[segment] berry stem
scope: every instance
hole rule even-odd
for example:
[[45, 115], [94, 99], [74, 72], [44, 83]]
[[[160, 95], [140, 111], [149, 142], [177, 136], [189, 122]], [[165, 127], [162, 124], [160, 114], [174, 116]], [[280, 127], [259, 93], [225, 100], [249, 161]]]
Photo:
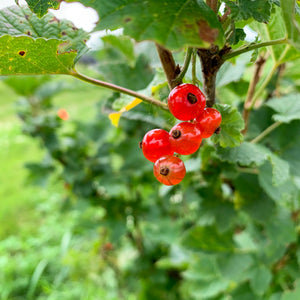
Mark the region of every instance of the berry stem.
[[278, 39], [264, 42], [254, 44], [250, 44], [246, 46], [240, 48], [236, 50], [234, 50], [228, 53], [226, 53], [221, 57], [224, 61], [239, 55], [262, 47], [271, 46], [280, 44], [284, 44], [288, 43], [287, 38], [280, 38], [282, 39]]
[[250, 142], [252, 143], [258, 143], [279, 126], [283, 123], [280, 122], [278, 121], [274, 123], [268, 127], [261, 133], [255, 138]]
[[195, 49], [193, 49], [192, 58], [191, 57], [192, 63], [192, 84], [196, 85], [198, 82], [198, 80], [196, 74], [196, 66], [197, 50]]
[[174, 83], [177, 85], [181, 83], [189, 67], [193, 51], [193, 49], [192, 47], [188, 47], [187, 50], [183, 66], [181, 71], [179, 75], [174, 79]]
[[93, 78], [89, 77], [78, 72], [74, 70], [71, 74], [72, 76], [81, 80], [92, 84], [110, 89], [133, 97], [138, 98], [144, 101], [145, 102], [152, 104], [165, 110], [169, 110], [167, 104], [155, 99], [138, 93], [129, 89], [127, 89], [123, 87], [106, 82]]

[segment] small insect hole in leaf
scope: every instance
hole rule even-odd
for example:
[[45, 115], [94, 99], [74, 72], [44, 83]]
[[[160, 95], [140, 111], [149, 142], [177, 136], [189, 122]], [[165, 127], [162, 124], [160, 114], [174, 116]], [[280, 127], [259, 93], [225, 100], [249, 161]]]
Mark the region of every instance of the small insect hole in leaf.
[[27, 53], [23, 50], [21, 50], [17, 53], [21, 56], [23, 56]]

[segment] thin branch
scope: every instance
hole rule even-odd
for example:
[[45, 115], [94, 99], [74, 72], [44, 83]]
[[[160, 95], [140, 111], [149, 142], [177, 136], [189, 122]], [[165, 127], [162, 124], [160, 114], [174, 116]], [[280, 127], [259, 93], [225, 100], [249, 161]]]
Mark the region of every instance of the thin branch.
[[171, 89], [172, 89], [176, 86], [182, 82], [176, 82], [174, 81], [177, 76], [180, 72], [180, 70], [179, 66], [176, 66], [175, 63], [172, 53], [172, 52], [160, 45], [156, 43], [156, 47], [162, 66], [166, 75], [170, 90]]
[[195, 86], [197, 84], [198, 80], [196, 74], [196, 66], [197, 50], [195, 49], [193, 49], [192, 58], [192, 82]]
[[226, 10], [225, 12], [220, 19], [220, 21], [223, 25], [224, 23], [227, 19], [229, 16], [231, 12], [230, 8], [226, 5], [225, 4]]
[[86, 82], [99, 86], [107, 88], [117, 92], [119, 92], [133, 97], [138, 98], [148, 103], [152, 104], [165, 110], [169, 110], [167, 104], [153, 98], [145, 96], [134, 91], [106, 82], [92, 78], [74, 71], [71, 75], [74, 77]]
[[254, 106], [256, 102], [261, 95], [268, 84], [271, 80], [278, 67], [279, 67], [286, 54], [290, 48], [290, 47], [291, 46], [287, 45], [281, 55], [277, 62], [276, 62], [267, 76], [264, 80], [262, 84], [258, 90], [255, 94], [253, 98], [252, 104], [250, 108], [248, 109], [253, 109]]
[[183, 66], [181, 71], [179, 75], [173, 80], [176, 85], [177, 85], [183, 82], [182, 81], [189, 67], [193, 51], [193, 48], [189, 47], [187, 50]]
[[273, 40], [256, 44], [250, 44], [246, 46], [242, 47], [238, 49], [225, 54], [222, 56], [222, 60], [227, 60], [231, 58], [250, 51], [263, 47], [276, 45], [280, 44], [284, 44], [288, 43], [287, 39], [285, 38], [280, 38], [282, 39]]
[[256, 61], [256, 64], [255, 71], [249, 86], [246, 99], [244, 104], [243, 117], [245, 123], [245, 127], [243, 131], [241, 132], [245, 135], [248, 129], [248, 123], [250, 112], [250, 107], [252, 107], [253, 96], [254, 96], [256, 86], [261, 76], [261, 72], [266, 60], [263, 56], [259, 56], [261, 57]]
[[264, 131], [251, 141], [251, 143], [257, 143], [261, 141], [263, 139], [274, 130], [282, 124], [282, 123], [278, 121], [274, 123], [265, 129]]
[[218, 10], [218, 0], [206, 0], [206, 3], [216, 14]]

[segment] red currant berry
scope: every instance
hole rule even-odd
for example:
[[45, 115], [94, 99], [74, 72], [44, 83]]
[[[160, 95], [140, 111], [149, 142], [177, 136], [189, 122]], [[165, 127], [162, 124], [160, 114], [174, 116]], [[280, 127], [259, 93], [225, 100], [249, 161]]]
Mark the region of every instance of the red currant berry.
[[171, 112], [176, 118], [183, 121], [187, 121], [195, 118], [202, 113], [205, 107], [206, 103], [205, 96], [198, 87], [192, 84], [182, 84], [177, 86], [170, 92], [168, 100], [168, 105]]
[[203, 138], [207, 138], [213, 135], [215, 131], [217, 131], [218, 130], [222, 120], [222, 117], [219, 111], [213, 108], [206, 108], [201, 115], [200, 115], [195, 119], [197, 127], [200, 129]]
[[200, 129], [196, 126], [196, 124], [188, 122], [181, 122], [173, 127], [170, 131], [169, 135], [170, 137], [170, 143], [174, 151], [175, 152], [179, 154], [186, 155], [192, 154], [198, 150], [200, 146], [202, 141], [202, 137]]
[[186, 171], [185, 166], [183, 162], [180, 158], [173, 156], [163, 156], [155, 162], [153, 170], [154, 174], [158, 181], [166, 185], [175, 185], [181, 182], [184, 177], [185, 177]]
[[141, 143], [143, 153], [146, 158], [152, 162], [154, 162], [161, 157], [165, 155], [173, 155], [174, 151], [171, 146], [169, 139], [169, 133], [166, 131], [162, 129], [154, 129], [148, 132], [147, 132], [143, 139], [142, 144]]

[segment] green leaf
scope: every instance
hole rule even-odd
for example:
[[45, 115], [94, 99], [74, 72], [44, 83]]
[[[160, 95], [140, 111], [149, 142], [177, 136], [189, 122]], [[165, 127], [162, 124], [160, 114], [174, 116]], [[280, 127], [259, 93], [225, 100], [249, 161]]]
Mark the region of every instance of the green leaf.
[[288, 162], [285, 161], [274, 154], [269, 154], [269, 156], [268, 157], [272, 166], [272, 182], [274, 186], [278, 186], [285, 182], [289, 179], [290, 175], [289, 165]]
[[[86, 32], [81, 29], [77, 29], [70, 21], [64, 20], [59, 20], [50, 13], [40, 19], [27, 8], [23, 7], [17, 7], [9, 7], [0, 11], [0, 35], [22, 36], [22, 35], [33, 38], [37, 38], [41, 37], [47, 39], [59, 39], [61, 45], [63, 40], [65, 44], [61, 46], [64, 51], [72, 51], [77, 52], [76, 61], [87, 51], [87, 47], [85, 43], [89, 36]], [[38, 50], [36, 55], [40, 55]]]
[[195, 226], [187, 231], [184, 235], [182, 240], [182, 244], [186, 247], [194, 250], [198, 250], [214, 252], [224, 252], [233, 250], [234, 244], [232, 238], [232, 234], [229, 232], [220, 234], [216, 228], [217, 227], [209, 226], [205, 227]]
[[231, 61], [226, 61], [221, 67], [217, 74], [216, 83], [216, 85], [219, 89], [219, 87], [224, 86], [232, 82], [238, 82], [241, 78], [243, 75], [247, 64], [249, 60], [247, 55], [242, 55], [237, 58], [235, 63], [229, 62]]
[[293, 120], [299, 120], [300, 118], [300, 94], [293, 94], [282, 97], [271, 99], [266, 104], [267, 106], [271, 108], [277, 112], [277, 114], [273, 115], [273, 119], [280, 122], [287, 123], [291, 122]]
[[262, 265], [260, 266], [259, 266], [252, 271], [252, 275], [250, 279], [250, 285], [255, 294], [259, 295], [257, 296], [262, 296], [266, 291], [267, 290], [272, 279], [272, 274], [271, 272], [266, 266]]
[[266, 148], [260, 145], [254, 144], [247, 142], [243, 142], [240, 146], [232, 148], [224, 148], [218, 147], [217, 152], [221, 160], [233, 163], [237, 163], [243, 166], [250, 166], [253, 164], [257, 166], [262, 164], [267, 158], [268, 152]]
[[127, 61], [129, 65], [133, 67], [136, 61], [136, 59], [134, 51], [134, 45], [132, 40], [130, 37], [124, 36], [107, 35], [103, 37], [102, 36], [102, 40], [106, 45], [110, 45], [114, 50], [118, 50], [118, 54], [123, 56], [124, 60], [126, 60]]
[[220, 147], [234, 147], [240, 145], [243, 139], [243, 134], [242, 136], [241, 131], [244, 127], [244, 122], [242, 117], [235, 107], [228, 105], [224, 105], [216, 104], [215, 107], [222, 115], [221, 130], [219, 134], [214, 134], [212, 137], [212, 141], [215, 143], [220, 143]]
[[47, 40], [41, 38], [35, 39], [24, 36], [14, 37], [6, 35], [0, 37], [0, 75], [43, 74], [71, 74], [74, 65], [74, 61], [76, 56], [76, 52], [63, 51], [62, 46], [62, 41], [53, 39]]
[[[222, 47], [224, 43], [224, 36], [222, 27], [216, 15], [206, 4], [203, 0], [176, 0], [178, 1], [168, 0], [163, 1], [157, 0], [147, 0], [143, 1], [135, 0], [122, 0], [114, 1], [100, 0], [96, 1], [92, 0], [82, 0], [81, 3], [87, 6], [94, 8], [99, 14], [100, 20], [96, 28], [100, 30], [115, 29], [122, 27], [124, 28], [124, 34], [132, 37], [138, 41], [149, 40], [153, 40], [160, 44], [165, 46], [170, 49], [179, 49], [185, 46], [208, 47], [210, 43], [214, 43]], [[73, 0], [68, 1], [73, 3]]]
[[224, 1], [230, 9], [231, 11], [232, 18], [236, 21], [243, 20], [247, 20], [253, 17], [256, 21], [261, 22], [268, 22], [270, 18], [272, 5], [271, 4], [270, 0], [258, 0], [254, 1], [250, 0], [246, 0], [232, 1], [228, 0]]
[[113, 63], [113, 61], [108, 62], [99, 66], [100, 73], [102, 73], [106, 80], [111, 82], [117, 85], [134, 90], [141, 90], [147, 87], [154, 77], [154, 70], [150, 67], [149, 62], [145, 56], [142, 53], [137, 59], [136, 64], [132, 67], [125, 63]]
[[272, 182], [274, 186], [280, 185], [287, 181], [290, 175], [288, 162], [285, 161], [274, 154], [270, 150], [265, 147], [261, 145], [254, 144], [247, 142], [243, 142], [240, 146], [233, 148], [224, 148], [218, 147], [217, 152], [221, 160], [242, 165], [243, 166], [252, 166], [250, 165], [258, 166], [262, 165], [268, 158], [272, 166]]
[[[280, 182], [280, 177], [279, 175], [278, 181], [276, 186], [274, 183], [274, 170], [268, 162], [259, 167], [259, 173], [258, 178], [260, 186], [263, 188], [267, 195], [275, 201], [282, 205], [290, 205], [294, 203], [295, 199], [297, 199], [299, 195], [299, 192], [292, 179], [285, 181]], [[280, 175], [280, 169], [279, 167], [277, 173]], [[285, 165], [288, 163], [284, 161]], [[287, 171], [282, 171], [285, 172]]]
[[246, 37], [246, 34], [242, 28], [236, 28], [233, 33], [229, 40], [229, 42], [231, 45], [235, 45], [239, 43], [239, 41], [243, 41]]
[[280, 300], [297, 300], [299, 299], [300, 289], [300, 281], [299, 279], [294, 282], [294, 289], [292, 290], [288, 290], [284, 291]]
[[58, 9], [60, 4], [60, 1], [58, 0], [26, 0], [27, 3], [30, 9], [39, 17], [41, 17], [47, 13], [48, 9]]
[[284, 20], [286, 30], [288, 39], [291, 44], [298, 50], [300, 50], [300, 28], [299, 24], [296, 20], [295, 15], [295, 7], [296, 3], [295, 0], [280, 0], [281, 7], [282, 11], [282, 15]]
[[234, 185], [236, 189], [235, 193], [237, 200], [239, 200], [241, 208], [244, 211], [255, 220], [261, 223], [267, 222], [272, 216], [273, 211], [275, 206], [274, 202], [269, 198], [260, 186], [256, 175], [241, 173], [234, 181]]
[[[286, 37], [286, 33], [284, 21], [281, 13], [281, 9], [278, 7], [274, 7], [273, 10], [274, 11], [268, 24], [253, 22], [250, 25], [255, 31], [259, 33], [260, 38], [262, 42], [284, 38]], [[295, 59], [300, 56], [300, 52], [295, 49], [289, 45], [276, 45], [268, 48], [271, 54], [274, 63], [280, 64], [291, 60]]]
[[248, 272], [249, 268], [253, 265], [254, 261], [251, 255], [249, 254], [239, 254], [233, 253], [235, 254], [230, 254], [220, 257], [219, 258], [220, 271], [222, 275], [226, 278], [235, 282], [239, 282], [244, 280], [249, 276]]

